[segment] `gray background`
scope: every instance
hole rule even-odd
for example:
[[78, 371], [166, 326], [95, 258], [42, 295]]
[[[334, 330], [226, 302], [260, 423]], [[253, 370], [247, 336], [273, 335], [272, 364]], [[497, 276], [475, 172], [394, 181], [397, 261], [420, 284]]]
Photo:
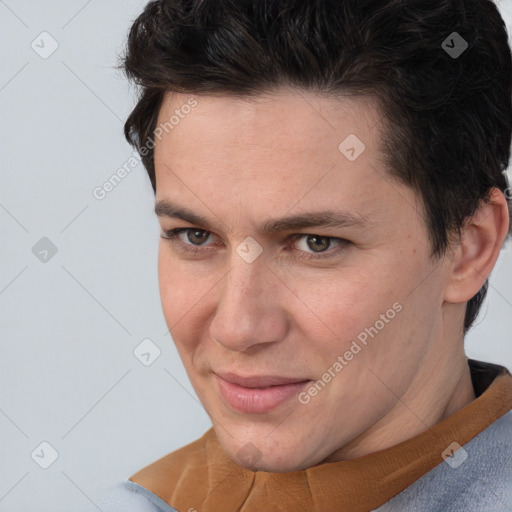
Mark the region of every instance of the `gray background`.
[[[0, 233], [1, 238], [0, 295], [1, 348], [0, 363], [0, 511], [67, 512], [91, 505], [100, 489], [124, 479], [148, 463], [199, 437], [211, 424], [194, 395], [165, 324], [160, 305], [157, 278], [158, 223], [152, 211], [154, 195], [141, 163], [101, 201], [92, 196], [93, 189], [101, 185], [133, 155], [122, 135], [122, 124], [134, 104], [134, 91], [115, 67], [128, 28], [145, 3], [141, 0], [74, 0], [70, 1], [0, 0], [0, 94], [1, 142]], [[468, 356], [501, 364], [512, 370], [512, 252], [508, 243], [492, 275], [488, 301], [466, 343]], [[135, 357], [133, 350], [148, 337], [162, 353], [149, 367]], [[512, 24], [512, 1], [499, 3], [508, 26]], [[46, 440], [59, 455], [47, 470], [39, 466], [51, 463], [52, 450], [39, 444]], [[40, 252], [49, 249], [45, 236], [57, 249], [56, 254]], [[55, 44], [59, 46], [51, 55], [47, 55]]]

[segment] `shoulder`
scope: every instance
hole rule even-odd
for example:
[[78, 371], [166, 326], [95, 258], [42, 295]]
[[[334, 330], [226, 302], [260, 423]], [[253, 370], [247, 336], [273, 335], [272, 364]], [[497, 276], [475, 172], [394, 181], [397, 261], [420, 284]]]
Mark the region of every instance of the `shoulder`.
[[97, 497], [91, 498], [89, 504], [79, 512], [97, 512], [98, 509], [104, 512], [178, 512], [155, 495], [143, 487], [133, 482], [126, 480], [115, 485], [102, 489]]
[[451, 465], [446, 462], [441, 463], [391, 500], [374, 512], [383, 512], [393, 511], [424, 512], [435, 510], [443, 510], [443, 512], [476, 511], [502, 512], [504, 510], [512, 510], [512, 410], [500, 418], [462, 447], [464, 451], [456, 463]]

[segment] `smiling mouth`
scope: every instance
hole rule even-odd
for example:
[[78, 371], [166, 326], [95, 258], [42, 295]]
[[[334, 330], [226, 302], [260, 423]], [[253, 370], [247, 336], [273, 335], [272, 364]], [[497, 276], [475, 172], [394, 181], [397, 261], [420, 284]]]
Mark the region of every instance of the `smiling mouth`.
[[276, 408], [286, 402], [300, 392], [310, 380], [301, 378], [287, 378], [271, 376], [243, 377], [233, 374], [215, 374], [220, 393], [226, 405], [235, 411], [250, 414], [259, 414], [264, 413]]

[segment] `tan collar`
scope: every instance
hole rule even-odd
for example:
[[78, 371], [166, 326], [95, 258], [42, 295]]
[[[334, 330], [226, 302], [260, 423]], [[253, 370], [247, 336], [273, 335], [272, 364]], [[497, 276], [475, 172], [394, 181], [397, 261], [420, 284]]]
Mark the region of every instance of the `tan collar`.
[[203, 512], [226, 512], [230, 511], [259, 512], [266, 510], [340, 512], [365, 512], [379, 507], [443, 461], [442, 452], [453, 442], [463, 445], [506, 413], [512, 409], [512, 376], [505, 367], [469, 360], [473, 384], [477, 398], [455, 414], [422, 433], [395, 446], [352, 460], [321, 464], [304, 470], [285, 473], [252, 472], [237, 465], [225, 453], [212, 428], [196, 441], [162, 458], [133, 475], [130, 480], [144, 487], [181, 512], [192, 510]]

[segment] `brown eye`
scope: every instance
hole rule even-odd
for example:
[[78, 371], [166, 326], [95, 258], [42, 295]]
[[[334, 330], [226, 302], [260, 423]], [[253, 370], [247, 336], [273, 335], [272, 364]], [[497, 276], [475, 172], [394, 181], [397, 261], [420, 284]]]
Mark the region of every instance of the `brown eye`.
[[202, 229], [194, 228], [178, 228], [167, 231], [164, 231], [161, 235], [161, 237], [173, 243], [177, 243], [191, 250], [196, 250], [195, 248], [207, 249], [209, 247], [205, 243], [211, 235], [210, 232]]
[[341, 254], [350, 244], [351, 242], [345, 239], [336, 237], [324, 236], [313, 234], [296, 234], [294, 237], [294, 244], [296, 251], [296, 256], [305, 259], [316, 259], [334, 257]]
[[323, 236], [313, 235], [307, 235], [307, 243], [306, 241], [308, 247], [315, 252], [322, 252], [326, 250], [330, 247], [331, 243], [331, 238]]
[[205, 242], [208, 238], [209, 236], [209, 232], [204, 230], [196, 229], [188, 229], [187, 232], [187, 237], [188, 241], [194, 245], [200, 245]]

